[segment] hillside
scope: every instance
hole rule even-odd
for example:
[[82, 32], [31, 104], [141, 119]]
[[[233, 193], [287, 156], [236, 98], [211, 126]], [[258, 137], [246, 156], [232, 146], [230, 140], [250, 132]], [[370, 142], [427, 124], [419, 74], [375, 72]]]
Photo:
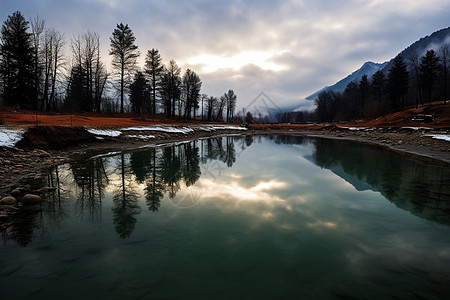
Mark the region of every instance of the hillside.
[[[412, 44], [399, 53], [400, 56], [406, 59], [412, 56], [422, 57], [427, 51], [432, 49], [438, 52], [441, 46], [445, 44], [450, 44], [450, 27], [443, 29], [435, 32], [428, 36], [422, 38]], [[363, 66], [346, 77], [340, 80], [335, 84], [331, 86], [327, 86], [307, 97], [306, 100], [315, 100], [320, 92], [325, 91], [343, 92], [350, 81], [359, 81], [364, 74], [368, 75], [369, 79], [376, 71], [381, 70], [386, 74], [392, 66], [393, 58], [389, 61], [381, 64], [374, 63], [370, 61], [363, 64]]]
[[381, 63], [376, 63], [369, 61], [363, 64], [362, 67], [338, 82], [331, 86], [324, 87], [324, 88], [314, 93], [306, 98], [308, 100], [315, 100], [322, 91], [328, 91], [330, 90], [336, 92], [343, 92], [348, 84], [353, 81], [356, 82], [360, 81], [363, 75], [367, 75], [369, 78], [378, 71], [384, 69], [389, 62]]

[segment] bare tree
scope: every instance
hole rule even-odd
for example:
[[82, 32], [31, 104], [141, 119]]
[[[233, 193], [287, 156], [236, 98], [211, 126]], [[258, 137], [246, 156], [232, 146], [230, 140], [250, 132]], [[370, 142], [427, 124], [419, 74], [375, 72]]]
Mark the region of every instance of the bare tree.
[[449, 52], [449, 44], [445, 44], [441, 46], [439, 50], [440, 56], [442, 63], [442, 69], [444, 77], [443, 92], [444, 104], [446, 104], [447, 98], [447, 96], [448, 74]]
[[37, 17], [30, 20], [32, 35], [33, 55], [34, 71], [33, 69], [34, 81], [34, 93], [35, 109], [37, 110], [39, 105], [38, 104], [39, 100], [40, 88], [42, 76], [42, 60], [40, 55], [41, 47], [41, 36], [45, 29], [45, 21]]
[[406, 59], [408, 59], [410, 67], [413, 72], [417, 83], [416, 87], [417, 85], [418, 101], [416, 97], [416, 108], [418, 108], [418, 102], [420, 102], [422, 106], [423, 105], [422, 88], [420, 73], [420, 67], [419, 58], [417, 54], [418, 53], [413, 53]]
[[100, 54], [100, 50], [99, 34], [88, 32], [73, 38], [71, 42], [71, 46], [73, 57], [72, 66], [70, 72], [70, 77], [68, 81], [67, 96], [71, 106], [75, 101], [79, 110], [86, 111], [91, 111], [95, 110], [100, 111], [100, 105], [105, 84], [108, 76], [104, 65], [101, 61]]
[[227, 110], [226, 117], [226, 121], [229, 122], [233, 119], [234, 115], [234, 112], [236, 107], [236, 103], [237, 97], [233, 90], [230, 90], [226, 93], [225, 93], [223, 97], [225, 98], [226, 104], [226, 112]]
[[200, 95], [200, 91], [202, 83], [199, 76], [193, 71], [189, 69], [187, 69], [184, 75], [182, 80], [183, 84], [183, 89], [185, 109], [184, 116], [185, 119], [190, 119], [193, 112], [195, 120], [196, 114], [196, 109], [198, 108], [198, 104]]
[[65, 43], [63, 34], [53, 29], [47, 29], [44, 34], [44, 44], [42, 50], [43, 66], [44, 75], [43, 81], [42, 96], [43, 94], [42, 108], [48, 111], [52, 108], [55, 108], [56, 89], [60, 72], [63, 68], [65, 62], [63, 54], [63, 48]]

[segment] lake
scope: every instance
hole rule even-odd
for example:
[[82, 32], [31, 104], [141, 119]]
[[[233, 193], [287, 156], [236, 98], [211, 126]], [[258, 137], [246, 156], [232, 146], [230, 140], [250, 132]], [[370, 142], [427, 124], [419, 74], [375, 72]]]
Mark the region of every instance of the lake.
[[141, 151], [80, 158], [72, 163], [59, 166], [46, 176], [32, 183], [34, 188], [54, 185], [58, 191], [46, 195], [43, 205], [27, 207], [15, 216], [12, 226], [3, 233], [0, 260], [0, 293], [2, 299], [300, 299], [446, 299], [450, 293], [450, 169], [448, 164], [391, 151], [377, 146], [347, 141], [296, 136], [231, 136], [206, 139], [162, 147], [146, 147]]

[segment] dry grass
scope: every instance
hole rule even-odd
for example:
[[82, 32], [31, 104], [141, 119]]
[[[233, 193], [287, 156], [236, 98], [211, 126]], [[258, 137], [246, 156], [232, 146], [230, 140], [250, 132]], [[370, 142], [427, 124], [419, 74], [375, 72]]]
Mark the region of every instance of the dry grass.
[[[0, 114], [0, 121], [5, 125], [36, 125], [36, 116], [39, 124], [39, 125], [52, 126], [98, 126], [111, 127], [132, 126], [162, 124], [169, 124], [188, 125], [193, 124], [206, 123], [208, 122], [178, 120], [168, 119], [160, 115], [141, 115], [137, 116], [130, 114], [97, 114], [93, 113], [77, 114], [47, 114], [39, 113], [37, 117], [34, 111], [15, 111], [2, 108]], [[344, 123], [339, 125], [343, 126], [366, 127], [404, 127], [408, 126], [438, 128], [450, 128], [450, 103], [445, 105], [440, 102], [436, 102], [431, 105], [427, 105], [419, 108], [411, 108], [371, 120]], [[275, 129], [284, 130], [310, 130], [321, 129], [328, 125], [305, 125], [283, 124], [252, 124], [248, 126], [252, 129], [261, 130]], [[425, 114], [435, 116], [435, 121], [431, 123], [410, 122], [415, 114]]]

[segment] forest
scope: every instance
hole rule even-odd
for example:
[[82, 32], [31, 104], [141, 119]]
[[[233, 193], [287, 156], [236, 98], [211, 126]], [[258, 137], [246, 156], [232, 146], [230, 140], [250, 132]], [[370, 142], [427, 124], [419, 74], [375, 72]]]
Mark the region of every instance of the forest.
[[448, 91], [450, 87], [448, 78], [449, 66], [449, 45], [445, 44], [440, 47], [439, 51], [429, 50], [421, 57], [414, 54], [407, 57], [398, 56], [393, 59], [392, 66], [385, 74], [382, 70], [378, 71], [370, 78], [365, 74], [359, 82], [350, 82], [343, 93], [336, 93], [332, 91], [321, 92], [316, 100], [316, 118], [323, 122], [331, 122], [364, 119], [372, 119], [413, 106], [417, 107], [437, 101], [442, 101], [443, 105], [447, 103]]
[[229, 90], [219, 97], [201, 94], [202, 81], [195, 71], [187, 69], [184, 73], [173, 58], [165, 66], [157, 48], [149, 49], [145, 54], [145, 66], [141, 69], [136, 62], [141, 53], [135, 43], [136, 39], [130, 27], [121, 23], [114, 28], [110, 38], [109, 54], [111, 58], [112, 71], [108, 72], [107, 67], [101, 56], [100, 37], [96, 32], [88, 31], [68, 39], [64, 34], [55, 29], [47, 27], [45, 20], [38, 17], [28, 20], [20, 11], [16, 11], [3, 22], [0, 37], [0, 103], [5, 106], [19, 109], [52, 112], [68, 112], [73, 113], [94, 112], [148, 114], [163, 114], [170, 118], [201, 119], [212, 121], [233, 121], [237, 98], [233, 90]]

